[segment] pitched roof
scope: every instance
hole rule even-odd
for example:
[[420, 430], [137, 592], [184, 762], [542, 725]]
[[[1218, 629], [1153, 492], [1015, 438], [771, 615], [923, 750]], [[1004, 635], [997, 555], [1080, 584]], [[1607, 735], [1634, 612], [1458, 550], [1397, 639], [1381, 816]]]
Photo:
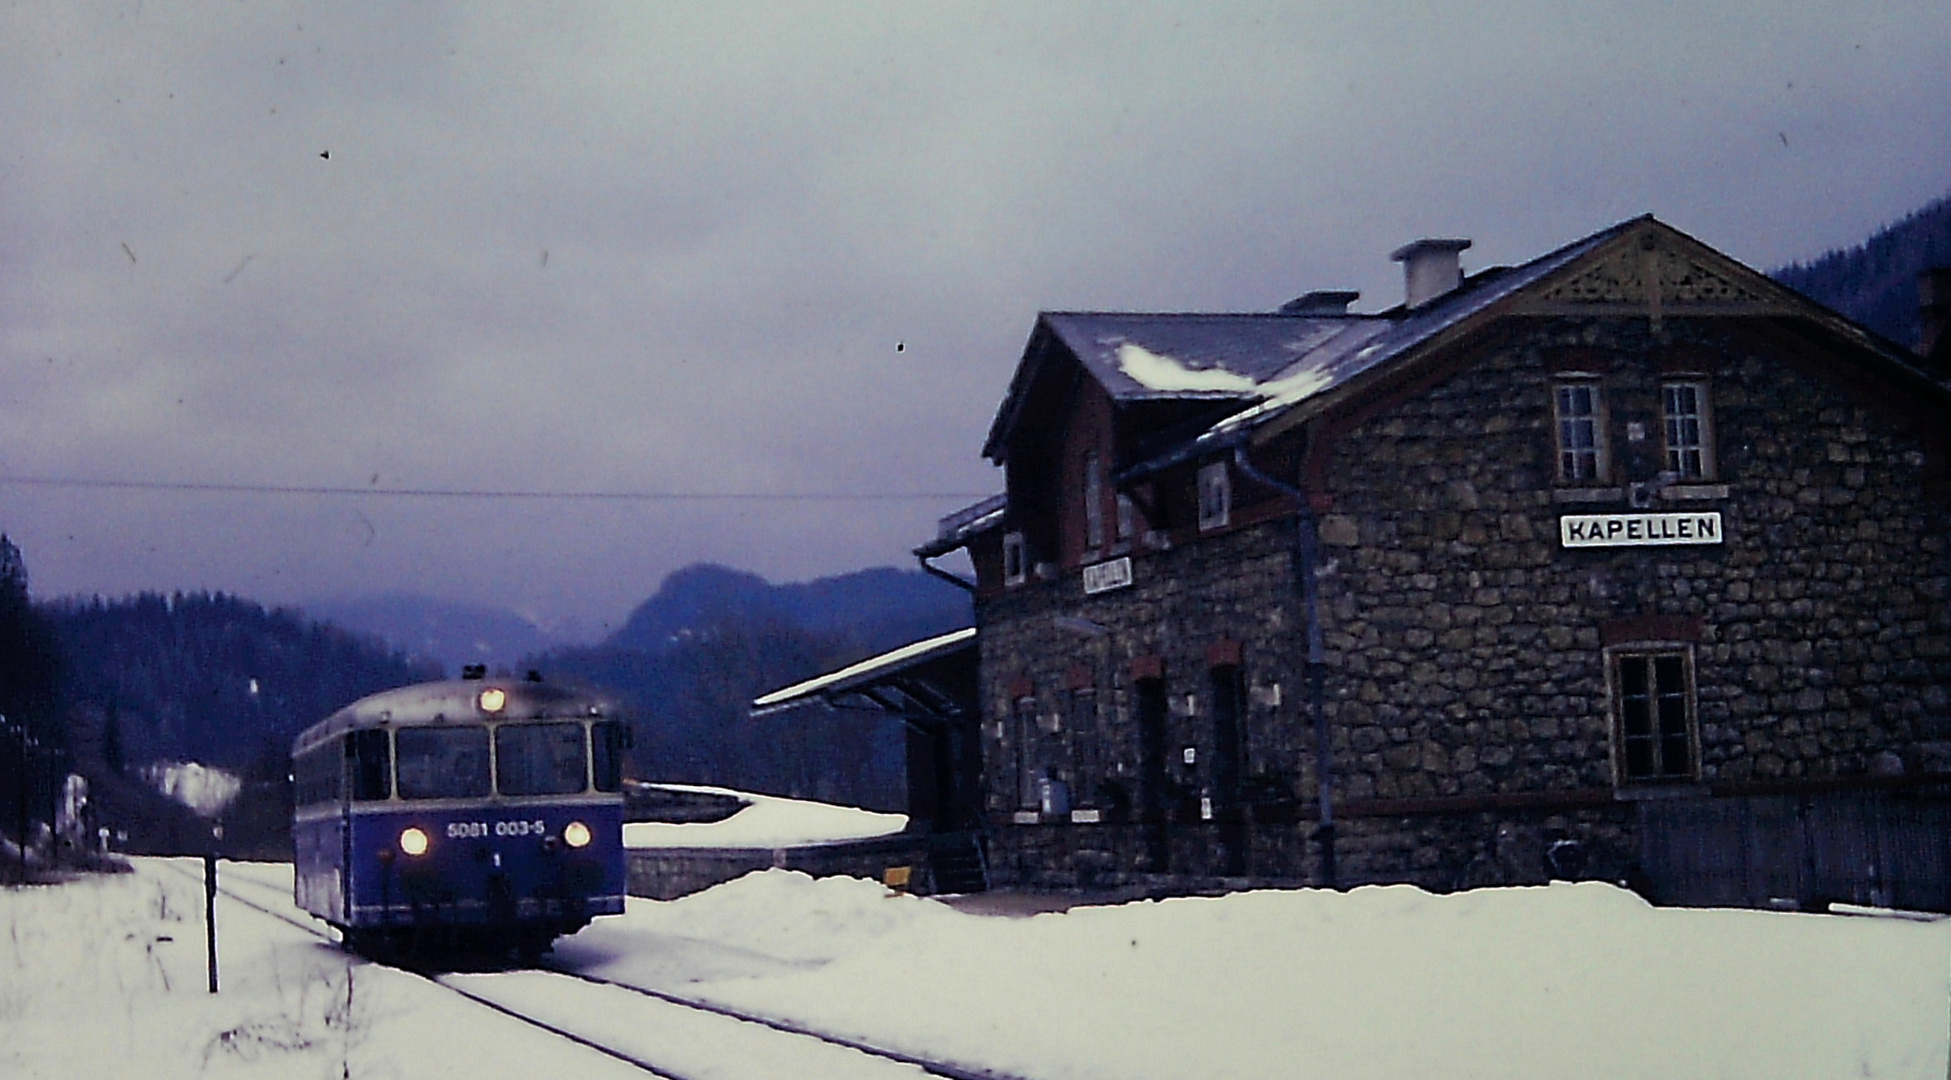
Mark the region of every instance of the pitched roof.
[[995, 459], [1021, 411], [1022, 402], [1044, 361], [1044, 342], [1054, 342], [1072, 354], [1117, 403], [1151, 400], [1236, 400], [1245, 407], [1220, 423], [1248, 423], [1333, 388], [1411, 348], [1556, 271], [1649, 217], [1623, 222], [1516, 268], [1477, 275], [1453, 292], [1416, 310], [1397, 308], [1375, 314], [1298, 315], [1275, 313], [1226, 314], [1057, 312], [1041, 314], [1028, 349], [995, 420], [984, 453]]
[[1042, 318], [1055, 335], [1086, 367], [1115, 400], [1144, 400], [1219, 398], [1256, 399], [1265, 395], [1263, 385], [1300, 360], [1338, 339], [1364, 339], [1387, 327], [1388, 320], [1371, 315], [1303, 316], [1272, 314], [1169, 314], [1049, 313]]
[[[1670, 316], [1709, 315], [1786, 318], [1854, 351], [1928, 395], [1951, 399], [1951, 386], [1915, 355], [1662, 222], [1647, 214], [1618, 223], [1516, 267], [1479, 272], [1450, 292], [1414, 309], [1398, 307], [1374, 314], [1149, 314], [1072, 312], [1042, 313], [992, 426], [983, 454], [999, 462], [1034, 386], [1054, 354], [1067, 353], [1120, 405], [1144, 401], [1207, 401], [1226, 411], [1223, 416], [1147, 460], [1120, 471], [1119, 482], [1237, 443], [1269, 424], [1306, 416], [1367, 384], [1364, 376], [1410, 359], [1506, 314]], [[934, 547], [948, 550], [968, 534], [964, 522], [951, 537], [946, 523]]]
[[1007, 493], [998, 493], [943, 517], [938, 521], [938, 531], [935, 539], [914, 549], [914, 554], [925, 559], [942, 555], [962, 547], [978, 534], [1000, 527], [1006, 519], [1008, 506]]

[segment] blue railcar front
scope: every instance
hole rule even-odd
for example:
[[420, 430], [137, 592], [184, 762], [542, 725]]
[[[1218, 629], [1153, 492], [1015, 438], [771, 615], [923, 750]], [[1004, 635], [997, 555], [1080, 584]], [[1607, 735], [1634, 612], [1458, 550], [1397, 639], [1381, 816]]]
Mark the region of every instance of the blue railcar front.
[[414, 805], [395, 802], [355, 807], [351, 815], [351, 902], [346, 925], [359, 928], [434, 926], [492, 927], [525, 925], [572, 933], [594, 916], [622, 913], [625, 893], [620, 801], [544, 801]]
[[532, 954], [556, 935], [575, 932], [597, 916], [624, 910], [621, 769], [628, 731], [607, 700], [531, 682], [504, 684], [464, 680], [403, 688], [363, 698], [302, 733], [294, 745], [294, 892], [298, 906], [343, 929], [351, 946], [381, 952], [425, 946], [510, 944]]

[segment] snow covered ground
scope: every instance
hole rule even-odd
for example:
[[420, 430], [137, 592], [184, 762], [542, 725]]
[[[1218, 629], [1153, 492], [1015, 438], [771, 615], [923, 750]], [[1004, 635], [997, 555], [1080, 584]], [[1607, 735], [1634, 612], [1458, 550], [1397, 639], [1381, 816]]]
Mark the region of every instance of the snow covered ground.
[[624, 844], [631, 848], [780, 848], [858, 840], [899, 833], [907, 826], [907, 816], [707, 786], [658, 784], [663, 789], [733, 796], [745, 803], [738, 811], [721, 821], [687, 823], [637, 822], [624, 825]]
[[[1048, 1080], [1139, 1080], [1194, 1077], [1931, 1077], [1946, 1076], [1951, 997], [1951, 923], [1730, 911], [1653, 910], [1625, 891], [1594, 883], [1434, 896], [1409, 887], [1255, 892], [1220, 898], [1142, 902], [1017, 918], [975, 916], [865, 882], [772, 870], [673, 902], [642, 901], [559, 944], [553, 964], [753, 1010], [893, 1047]], [[235, 906], [220, 908], [223, 994], [204, 993], [200, 890], [191, 861], [141, 860], [136, 874], [0, 893], [0, 1076], [595, 1077], [635, 1075], [620, 1064], [524, 1027], [405, 974], [352, 961], [293, 927]], [[224, 864], [223, 874], [266, 899], [289, 887], [288, 866]], [[518, 973], [484, 979], [547, 993], [537, 976]]]
[[[239, 905], [219, 902], [220, 994], [207, 993], [201, 864], [197, 859], [140, 859], [135, 874], [92, 876], [63, 885], [0, 890], [0, 1062], [0, 1076], [12, 1080], [120, 1078], [257, 1077], [321, 1080], [326, 1077], [533, 1080], [537, 1075], [640, 1079], [644, 1074], [596, 1053], [501, 1017], [413, 976], [353, 960], [305, 931]], [[290, 895], [290, 866], [221, 864], [220, 875], [268, 881]]]

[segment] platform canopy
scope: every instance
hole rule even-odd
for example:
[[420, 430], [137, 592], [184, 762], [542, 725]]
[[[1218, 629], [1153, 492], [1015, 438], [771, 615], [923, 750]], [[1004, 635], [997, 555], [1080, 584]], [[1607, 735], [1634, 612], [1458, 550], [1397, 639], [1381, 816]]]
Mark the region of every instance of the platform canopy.
[[889, 713], [913, 724], [946, 723], [976, 714], [977, 629], [970, 627], [917, 641], [759, 697], [751, 705], [752, 716], [761, 716], [819, 702], [835, 708], [867, 709]]

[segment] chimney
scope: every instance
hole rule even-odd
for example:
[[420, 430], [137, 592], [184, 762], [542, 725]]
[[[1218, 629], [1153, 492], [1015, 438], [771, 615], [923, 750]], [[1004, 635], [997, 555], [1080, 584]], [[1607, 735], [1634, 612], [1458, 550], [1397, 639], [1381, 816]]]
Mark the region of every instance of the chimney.
[[1403, 246], [1391, 254], [1391, 259], [1404, 263], [1405, 281], [1405, 307], [1415, 309], [1454, 290], [1462, 281], [1459, 253], [1472, 245], [1469, 239], [1440, 239], [1424, 238]]
[[1918, 276], [1919, 300], [1919, 354], [1928, 356], [1938, 343], [1951, 319], [1951, 265], [1925, 269]]
[[1283, 315], [1302, 316], [1340, 316], [1348, 314], [1347, 306], [1360, 297], [1359, 291], [1333, 290], [1315, 290], [1307, 293], [1282, 305], [1278, 312]]

